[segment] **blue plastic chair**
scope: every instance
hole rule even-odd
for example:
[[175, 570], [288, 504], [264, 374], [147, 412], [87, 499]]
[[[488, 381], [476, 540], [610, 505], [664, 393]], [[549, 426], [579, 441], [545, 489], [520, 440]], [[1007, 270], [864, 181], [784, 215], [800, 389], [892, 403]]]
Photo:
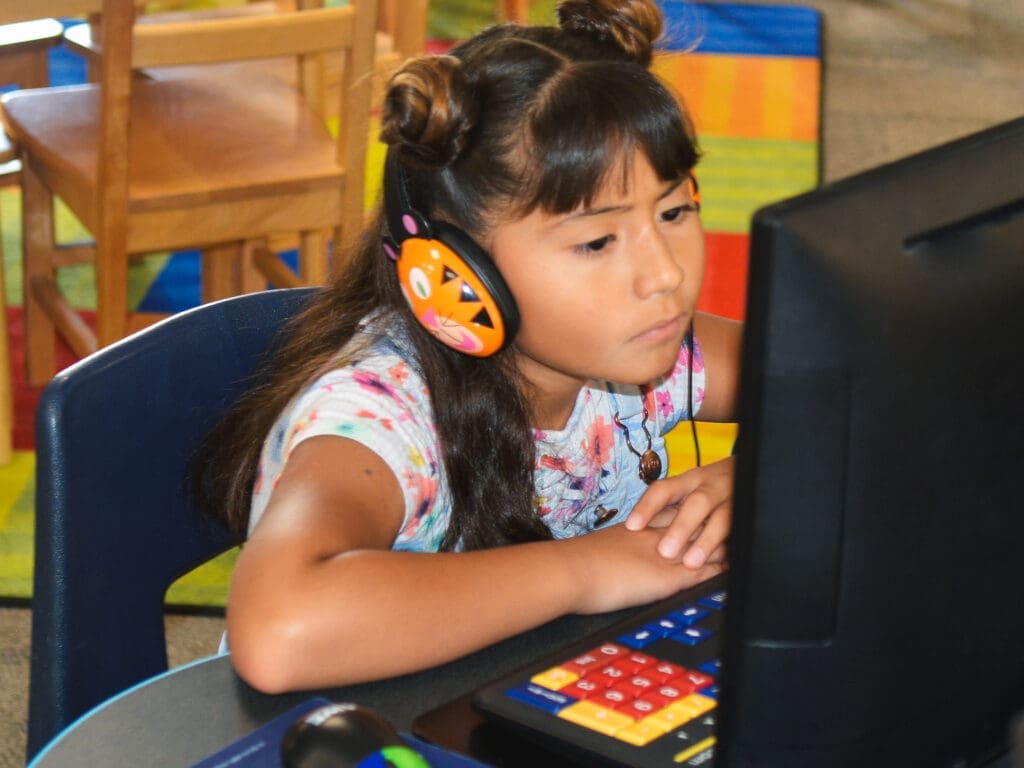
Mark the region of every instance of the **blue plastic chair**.
[[226, 528], [199, 513], [188, 500], [186, 473], [189, 457], [201, 437], [237, 397], [280, 326], [305, 303], [313, 289], [297, 288], [238, 296], [183, 312], [97, 352], [58, 374], [44, 390], [36, 415], [36, 503], [35, 558], [27, 753], [30, 759], [67, 725], [109, 697], [168, 668], [163, 601], [167, 588], [183, 574], [232, 546]]

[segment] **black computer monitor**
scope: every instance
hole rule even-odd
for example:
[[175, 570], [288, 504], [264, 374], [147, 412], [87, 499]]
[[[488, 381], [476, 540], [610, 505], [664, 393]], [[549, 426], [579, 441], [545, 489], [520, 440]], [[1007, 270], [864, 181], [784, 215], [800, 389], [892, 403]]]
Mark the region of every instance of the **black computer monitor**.
[[714, 765], [798, 768], [853, 766], [975, 766], [1007, 746], [1012, 715], [1024, 705], [1024, 118], [805, 193], [757, 212], [753, 220], [737, 460], [737, 471], [718, 751]]

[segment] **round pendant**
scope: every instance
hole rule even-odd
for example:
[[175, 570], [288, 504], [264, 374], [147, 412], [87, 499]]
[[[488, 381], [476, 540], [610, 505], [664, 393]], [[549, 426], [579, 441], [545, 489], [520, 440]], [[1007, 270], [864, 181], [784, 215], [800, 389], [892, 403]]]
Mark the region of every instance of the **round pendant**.
[[660, 477], [662, 469], [662, 464], [659, 456], [654, 450], [646, 450], [640, 458], [640, 463], [639, 476], [644, 482], [649, 484]]

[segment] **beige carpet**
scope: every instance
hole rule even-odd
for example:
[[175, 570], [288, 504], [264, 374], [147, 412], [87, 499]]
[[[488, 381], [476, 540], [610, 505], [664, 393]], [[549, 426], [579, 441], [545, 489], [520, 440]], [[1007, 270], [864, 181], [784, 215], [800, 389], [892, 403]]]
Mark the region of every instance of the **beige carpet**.
[[[832, 180], [1011, 118], [1024, 115], [1024, 92], [1019, 75], [1024, 69], [1024, 3], [1019, 0], [793, 0], [822, 10], [826, 15], [825, 44], [824, 179]], [[30, 615], [26, 609], [0, 608], [0, 768], [23, 766], [27, 698]], [[220, 618], [172, 616], [168, 620], [172, 666], [214, 650], [221, 632]]]

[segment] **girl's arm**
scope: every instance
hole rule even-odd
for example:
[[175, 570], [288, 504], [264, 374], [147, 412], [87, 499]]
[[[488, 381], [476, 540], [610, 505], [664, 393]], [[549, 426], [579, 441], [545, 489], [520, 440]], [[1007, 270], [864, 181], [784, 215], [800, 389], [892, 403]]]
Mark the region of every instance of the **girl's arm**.
[[694, 319], [694, 333], [703, 353], [706, 376], [705, 398], [699, 413], [699, 420], [717, 422], [727, 422], [736, 420], [743, 324], [724, 317], [698, 312]]
[[327, 687], [397, 675], [442, 663], [570, 612], [602, 612], [654, 600], [714, 575], [721, 569], [713, 564], [699, 571], [680, 566], [678, 561], [654, 556], [659, 534], [655, 529], [632, 532], [620, 525], [572, 539], [532, 543], [467, 553], [416, 554], [389, 550], [404, 516], [404, 500], [395, 476], [379, 457], [361, 444], [339, 437], [313, 437], [300, 444], [291, 455], [262, 518], [240, 553], [231, 586], [227, 616], [229, 640], [234, 666], [249, 683], [266, 692]]

